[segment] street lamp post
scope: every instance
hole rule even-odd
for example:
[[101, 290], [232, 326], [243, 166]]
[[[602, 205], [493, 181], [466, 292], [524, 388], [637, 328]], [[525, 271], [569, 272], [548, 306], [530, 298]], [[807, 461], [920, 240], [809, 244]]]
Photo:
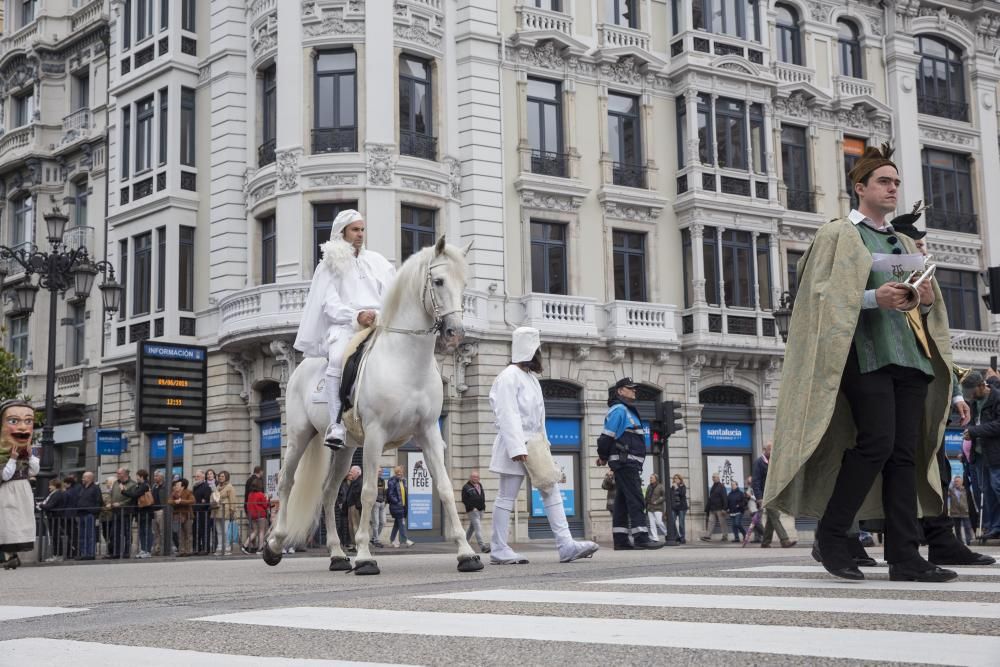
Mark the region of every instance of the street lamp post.
[[[39, 288], [49, 291], [49, 310], [45, 402], [45, 421], [40, 442], [42, 449], [40, 479], [51, 477], [54, 457], [55, 385], [55, 362], [57, 319], [57, 296], [73, 289], [75, 299], [85, 300], [89, 297], [96, 275], [102, 272], [103, 280], [99, 287], [102, 293], [103, 311], [108, 314], [116, 312], [120, 305], [123, 289], [115, 279], [113, 266], [106, 261], [94, 262], [84, 244], [74, 248], [67, 247], [62, 239], [69, 218], [55, 207], [45, 218], [49, 251], [40, 250], [37, 246], [14, 248], [0, 245], [0, 291], [10, 288], [16, 313], [32, 313]], [[3, 285], [14, 262], [19, 265], [25, 274], [24, 280], [9, 288]], [[32, 275], [38, 275], [37, 285], [32, 283]], [[39, 484], [38, 488], [45, 489], [45, 484]]]
[[787, 343], [788, 334], [789, 334], [790, 321], [794, 304], [794, 294], [786, 290], [781, 296], [778, 309], [774, 310], [773, 315], [774, 321], [783, 342]]

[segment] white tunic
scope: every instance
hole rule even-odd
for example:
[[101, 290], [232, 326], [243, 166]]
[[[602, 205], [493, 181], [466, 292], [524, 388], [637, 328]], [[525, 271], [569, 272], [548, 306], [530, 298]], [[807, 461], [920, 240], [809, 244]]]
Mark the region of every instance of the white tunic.
[[[17, 463], [16, 459], [10, 459], [0, 473], [0, 478], [3, 482], [0, 486], [0, 545], [12, 546], [33, 543], [35, 539], [34, 499], [29, 481], [25, 479], [17, 479], [10, 481], [16, 471]], [[31, 456], [28, 461], [27, 471], [29, 475], [37, 475], [40, 466], [38, 457]]]
[[544, 401], [540, 384], [535, 374], [528, 372], [513, 364], [503, 370], [494, 381], [489, 396], [490, 402], [496, 418], [495, 423], [498, 432], [493, 445], [489, 469], [496, 473], [526, 475], [524, 464], [511, 460], [515, 456], [528, 454], [527, 441], [531, 435], [544, 433], [545, 417]]
[[395, 275], [395, 268], [378, 253], [363, 249], [358, 256], [345, 261], [334, 271], [330, 262], [325, 259], [318, 265], [314, 273], [294, 346], [308, 357], [327, 357], [329, 346], [341, 336], [350, 337], [362, 327], [357, 321], [358, 312], [365, 310], [381, 311], [384, 298]]

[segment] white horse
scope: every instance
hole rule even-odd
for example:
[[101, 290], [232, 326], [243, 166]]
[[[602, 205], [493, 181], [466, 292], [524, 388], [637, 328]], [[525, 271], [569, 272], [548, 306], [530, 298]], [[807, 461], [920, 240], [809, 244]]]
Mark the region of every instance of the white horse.
[[[467, 252], [445, 243], [443, 236], [436, 244], [412, 255], [402, 266], [388, 292], [355, 393], [355, 408], [364, 428], [362, 511], [355, 541], [359, 549], [353, 569], [357, 574], [379, 574], [379, 569], [369, 550], [369, 519], [375, 501], [379, 460], [387, 443], [403, 443], [411, 439], [421, 448], [444, 507], [446, 535], [458, 545], [458, 571], [478, 571], [484, 567], [464, 536], [453, 497], [454, 493], [444, 460], [444, 444], [438, 425], [443, 400], [442, 381], [434, 355], [437, 333], [447, 349], [454, 349], [464, 337], [462, 298], [466, 282], [467, 265], [464, 256]], [[278, 489], [280, 502], [278, 518], [267, 539], [262, 556], [269, 566], [281, 561], [283, 546], [303, 543], [315, 526], [321, 503], [325, 498], [327, 541], [331, 557], [329, 570], [352, 570], [351, 564], [342, 549], [336, 529], [334, 504], [339, 486], [349, 469], [357, 444], [350, 435], [346, 447], [332, 454], [321, 441], [329, 422], [326, 404], [312, 402], [312, 397], [325, 374], [326, 360], [308, 357], [294, 370], [287, 387], [287, 428], [289, 441]]]

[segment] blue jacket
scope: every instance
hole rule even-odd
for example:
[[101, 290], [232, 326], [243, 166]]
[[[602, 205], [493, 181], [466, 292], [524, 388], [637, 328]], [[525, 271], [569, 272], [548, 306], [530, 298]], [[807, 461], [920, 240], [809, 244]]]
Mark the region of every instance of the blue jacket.
[[[386, 492], [386, 499], [388, 502], [390, 515], [395, 518], [403, 518], [406, 514], [406, 503], [403, 496], [406, 491], [406, 486], [405, 481], [393, 476], [388, 481]], [[400, 487], [404, 488], [402, 494]]]
[[598, 456], [607, 462], [613, 471], [623, 467], [632, 467], [641, 470], [646, 453], [645, 432], [637, 409], [614, 398], [605, 419], [603, 431], [598, 440]]

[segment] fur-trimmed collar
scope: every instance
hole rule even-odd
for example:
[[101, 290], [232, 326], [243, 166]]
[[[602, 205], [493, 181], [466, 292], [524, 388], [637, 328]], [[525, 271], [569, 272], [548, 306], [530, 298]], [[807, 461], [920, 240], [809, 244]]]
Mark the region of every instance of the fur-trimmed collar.
[[[336, 275], [341, 275], [350, 267], [350, 263], [355, 257], [354, 247], [342, 238], [329, 240], [321, 246], [323, 254], [323, 261], [332, 272]], [[366, 251], [362, 248], [358, 254], [358, 258]]]

